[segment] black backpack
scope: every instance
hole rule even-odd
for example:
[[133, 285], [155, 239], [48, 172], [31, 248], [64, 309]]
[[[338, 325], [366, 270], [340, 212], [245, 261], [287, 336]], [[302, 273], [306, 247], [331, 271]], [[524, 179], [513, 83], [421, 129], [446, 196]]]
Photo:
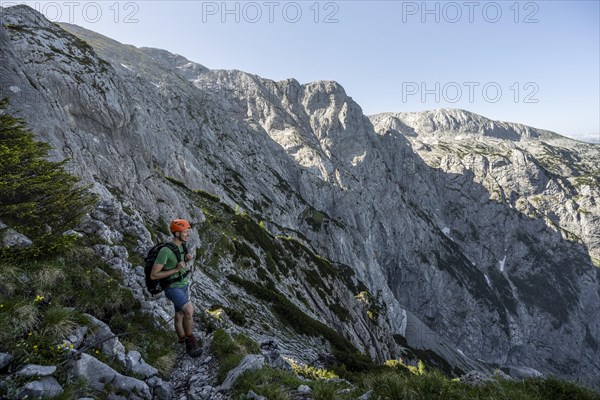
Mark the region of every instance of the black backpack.
[[[153, 295], [160, 293], [171, 283], [182, 280], [189, 274], [189, 270], [182, 274], [181, 271], [179, 273], [163, 279], [157, 280], [152, 280], [150, 277], [153, 266], [160, 250], [165, 246], [169, 248], [174, 252], [177, 259], [177, 263], [181, 262], [181, 255], [177, 246], [171, 242], [161, 243], [153, 246], [149, 251], [147, 255], [144, 259], [145, 263], [145, 281], [148, 292]], [[184, 242], [182, 246], [185, 254], [189, 253]]]

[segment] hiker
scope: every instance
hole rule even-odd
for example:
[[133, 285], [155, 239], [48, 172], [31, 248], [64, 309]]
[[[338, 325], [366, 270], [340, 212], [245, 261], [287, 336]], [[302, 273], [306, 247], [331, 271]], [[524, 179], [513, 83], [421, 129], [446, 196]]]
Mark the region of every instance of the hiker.
[[[192, 260], [192, 255], [188, 253], [185, 244], [192, 228], [188, 221], [181, 219], [174, 219], [170, 225], [170, 230], [173, 235], [172, 243], [178, 248], [181, 256], [177, 257], [174, 251], [168, 245], [161, 248], [152, 267], [151, 279], [160, 280], [167, 298], [173, 303], [175, 308], [174, 327], [177, 334], [179, 343], [185, 343], [187, 354], [193, 357], [199, 356], [202, 352], [193, 333], [193, 320], [194, 308], [189, 298], [189, 271], [186, 267], [186, 262]], [[181, 261], [178, 264], [178, 257]]]

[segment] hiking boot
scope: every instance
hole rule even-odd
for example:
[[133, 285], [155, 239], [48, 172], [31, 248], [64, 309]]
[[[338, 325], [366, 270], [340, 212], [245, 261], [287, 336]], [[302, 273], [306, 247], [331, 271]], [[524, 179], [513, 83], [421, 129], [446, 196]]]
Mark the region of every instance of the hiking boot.
[[197, 340], [194, 335], [185, 338], [186, 348], [186, 352], [189, 356], [194, 357], [198, 357], [202, 352], [202, 350], [198, 344]]

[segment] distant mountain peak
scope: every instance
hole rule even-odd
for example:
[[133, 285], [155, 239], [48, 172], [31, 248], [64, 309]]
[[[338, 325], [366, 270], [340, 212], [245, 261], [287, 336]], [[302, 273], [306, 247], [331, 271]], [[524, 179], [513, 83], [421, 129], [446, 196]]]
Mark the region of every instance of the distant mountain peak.
[[472, 112], [461, 109], [453, 109], [446, 108], [427, 111], [415, 112], [385, 113], [375, 115], [370, 118], [377, 124], [388, 122], [392, 124], [395, 119], [403, 125], [410, 127], [418, 136], [454, 136], [467, 134], [516, 141], [544, 138], [557, 138], [561, 136], [552, 132], [516, 123], [493, 120]]

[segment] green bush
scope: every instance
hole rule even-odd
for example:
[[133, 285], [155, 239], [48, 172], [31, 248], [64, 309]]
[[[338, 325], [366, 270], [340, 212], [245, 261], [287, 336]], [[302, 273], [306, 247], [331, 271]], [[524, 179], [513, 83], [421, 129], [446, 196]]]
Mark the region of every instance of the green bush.
[[65, 172], [64, 167], [67, 160], [56, 162], [47, 160], [51, 147], [46, 143], [35, 141], [33, 133], [28, 130], [24, 121], [7, 114], [8, 100], [3, 98], [0, 102], [0, 221], [29, 237], [33, 242], [33, 246], [24, 251], [18, 252], [12, 249], [1, 249], [0, 258], [14, 258], [24, 253], [28, 256], [43, 256], [63, 251], [71, 246], [75, 238], [68, 236], [63, 236], [64, 232], [76, 226], [80, 220], [93, 206], [96, 200], [87, 187], [79, 185], [79, 179]]
[[224, 329], [217, 329], [213, 334], [211, 345], [211, 350], [216, 359], [219, 361], [219, 365], [216, 376], [217, 382], [221, 383], [225, 378], [228, 372], [240, 363], [244, 356], [251, 354], [255, 354], [260, 352], [259, 345], [246, 335], [240, 334], [229, 335]]

